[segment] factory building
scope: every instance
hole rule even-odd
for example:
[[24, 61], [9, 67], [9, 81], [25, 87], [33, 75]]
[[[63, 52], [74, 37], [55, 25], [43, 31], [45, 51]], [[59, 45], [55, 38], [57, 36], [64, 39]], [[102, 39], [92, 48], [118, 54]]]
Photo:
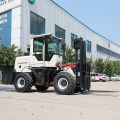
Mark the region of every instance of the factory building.
[[6, 46], [10, 46], [13, 44], [17, 45], [19, 47], [25, 52], [27, 51], [27, 47], [30, 43], [30, 36], [33, 35], [43, 34], [47, 33], [51, 33], [56, 36], [62, 38], [64, 38], [64, 42], [65, 42], [70, 46], [75, 38], [77, 38], [82, 37], [86, 42], [86, 49], [87, 57], [89, 57], [92, 55], [94, 60], [100, 57], [101, 58], [105, 59], [109, 57], [112, 60], [119, 60], [120, 62], [120, 46], [119, 46], [101, 35], [92, 30], [87, 26], [73, 16], [64, 9], [57, 4], [52, 0], [0, 0], [0, 45], [5, 44]]

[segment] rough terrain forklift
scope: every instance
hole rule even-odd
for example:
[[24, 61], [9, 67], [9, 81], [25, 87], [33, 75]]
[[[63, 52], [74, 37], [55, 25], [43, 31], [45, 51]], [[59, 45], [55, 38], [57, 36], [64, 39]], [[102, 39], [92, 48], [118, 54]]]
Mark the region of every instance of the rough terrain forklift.
[[[76, 92], [83, 92], [90, 89], [90, 70], [89, 65], [86, 64], [86, 45], [85, 41], [81, 38], [74, 40], [74, 47], [76, 55], [76, 63], [69, 63], [65, 65], [62, 65], [62, 56], [61, 47], [63, 39], [59, 38], [56, 37], [51, 34], [42, 34], [44, 35], [39, 35], [31, 36], [30, 44], [27, 49], [28, 53], [23, 54], [26, 56], [18, 57], [16, 58], [14, 70], [12, 76], [6, 79], [2, 79], [5, 84], [14, 84], [15, 89], [19, 92], [26, 92], [30, 91], [32, 86], [34, 85], [38, 91], [43, 91], [47, 90], [50, 86], [54, 86], [55, 91], [59, 94], [67, 95]], [[72, 69], [76, 69], [74, 73]]]

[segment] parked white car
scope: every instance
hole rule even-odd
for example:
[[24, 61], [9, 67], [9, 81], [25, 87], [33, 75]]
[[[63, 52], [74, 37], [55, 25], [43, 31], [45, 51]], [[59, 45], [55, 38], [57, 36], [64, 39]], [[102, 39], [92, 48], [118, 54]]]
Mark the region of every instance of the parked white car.
[[120, 82], [120, 75], [118, 75], [118, 79]]
[[114, 76], [113, 76], [109, 79], [112, 81], [116, 81], [120, 80], [120, 75], [116, 75]]

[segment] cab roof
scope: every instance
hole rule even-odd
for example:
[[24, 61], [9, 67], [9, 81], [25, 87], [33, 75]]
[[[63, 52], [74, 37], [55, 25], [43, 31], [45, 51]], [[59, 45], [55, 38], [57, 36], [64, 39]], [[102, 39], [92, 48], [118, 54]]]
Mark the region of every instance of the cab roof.
[[62, 41], [63, 40], [65, 40], [63, 38], [59, 38], [55, 36], [52, 35], [54, 34], [49, 33], [47, 34], [43, 34], [30, 36], [30, 38], [36, 38], [43, 37], [50, 36]]

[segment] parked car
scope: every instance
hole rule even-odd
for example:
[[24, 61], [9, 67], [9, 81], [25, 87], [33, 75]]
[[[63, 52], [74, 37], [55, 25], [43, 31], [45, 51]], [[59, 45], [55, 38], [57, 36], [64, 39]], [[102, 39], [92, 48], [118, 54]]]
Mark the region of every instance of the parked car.
[[[105, 74], [100, 74], [98, 75], [102, 77], [100, 80], [101, 81], [105, 81], [103, 82], [108, 81], [109, 81], [109, 76], [108, 76]], [[105, 78], [105, 80], [103, 79], [102, 78]]]
[[118, 75], [118, 81], [120, 81], [120, 75]]
[[116, 81], [120, 80], [120, 75], [116, 75], [114, 76], [113, 76], [109, 79], [112, 81]]
[[98, 76], [98, 73], [91, 73], [90, 75], [91, 81], [94, 81], [92, 82], [97, 81], [99, 80], [96, 80], [96, 76]]
[[105, 74], [93, 73], [91, 73], [91, 81], [101, 81], [106, 82], [104, 81], [109, 80], [109, 76], [108, 78]]

